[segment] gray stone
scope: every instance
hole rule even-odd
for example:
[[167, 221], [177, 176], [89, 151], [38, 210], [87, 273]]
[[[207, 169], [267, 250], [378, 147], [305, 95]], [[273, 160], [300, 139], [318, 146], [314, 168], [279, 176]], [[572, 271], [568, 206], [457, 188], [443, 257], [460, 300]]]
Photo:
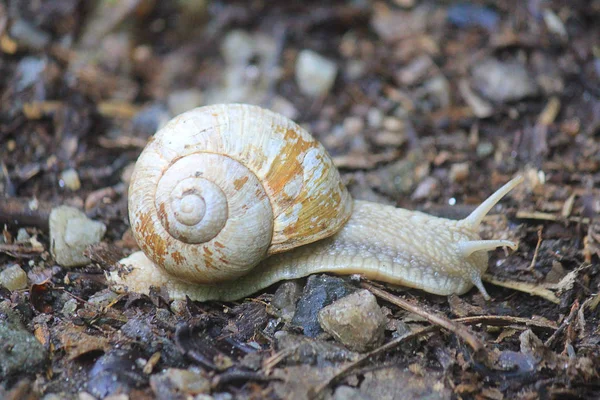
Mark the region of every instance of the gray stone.
[[199, 371], [191, 369], [187, 370], [174, 368], [170, 368], [159, 374], [152, 375], [150, 379], [150, 385], [157, 398], [176, 398], [178, 394], [191, 395], [206, 393], [210, 393], [210, 381]]
[[25, 329], [19, 320], [18, 316], [8, 306], [0, 305], [0, 382], [11, 376], [15, 376], [21, 374], [29, 374], [41, 367], [46, 360], [46, 351], [43, 345], [29, 332]]
[[28, 56], [21, 59], [17, 66], [17, 76], [19, 76], [16, 85], [17, 90], [23, 90], [34, 84], [42, 76], [42, 72], [46, 69], [47, 65], [47, 60], [37, 58], [32, 56]]
[[384, 332], [387, 320], [381, 309], [378, 305], [375, 296], [367, 290], [360, 290], [334, 302], [320, 311], [318, 315], [318, 319], [321, 326], [326, 332], [330, 334], [337, 340], [352, 350], [363, 352], [367, 351], [381, 344], [384, 338]]
[[19, 243], [23, 243], [29, 241], [31, 237], [25, 228], [20, 228], [18, 231], [16, 241]]
[[493, 143], [486, 141], [482, 141], [477, 145], [476, 152], [478, 157], [483, 158], [490, 156], [494, 151], [494, 147]]
[[277, 331], [274, 335], [277, 351], [287, 353], [286, 361], [291, 364], [324, 365], [346, 361], [351, 361], [355, 360], [359, 357], [358, 353], [351, 351], [337, 342], [323, 340], [316, 338], [310, 338], [305, 336], [284, 331]]
[[18, 19], [12, 23], [10, 30], [10, 34], [15, 41], [22, 47], [26, 47], [33, 50], [43, 50], [51, 40], [51, 36], [46, 32], [41, 30], [23, 19]]
[[392, 366], [366, 372], [360, 386], [360, 392], [370, 398], [379, 400], [408, 399], [447, 400], [452, 398], [452, 391], [444, 385], [444, 377], [438, 371], [426, 370], [422, 376], [411, 372], [408, 370]]
[[52, 210], [49, 219], [51, 251], [57, 263], [63, 266], [68, 267], [84, 265], [91, 261], [82, 254], [88, 246], [98, 243], [102, 238], [106, 231], [106, 226], [102, 223], [88, 219], [84, 213], [75, 208], [67, 206], [60, 206]]
[[492, 58], [488, 58], [475, 66], [472, 71], [472, 75], [474, 84], [481, 94], [492, 101], [501, 102], [507, 102], [516, 101], [526, 97], [533, 96], [539, 91], [536, 83], [532, 78], [524, 65], [518, 62], [501, 62]]
[[271, 308], [270, 309], [278, 316], [287, 322], [291, 321], [294, 315], [297, 303], [302, 292], [302, 286], [296, 281], [286, 281], [281, 284], [276, 291], [270, 304]]
[[232, 65], [248, 65], [255, 52], [255, 40], [250, 34], [242, 30], [233, 30], [225, 36], [222, 42], [221, 53], [227, 64]]
[[78, 303], [76, 299], [69, 299], [69, 300], [65, 302], [61, 311], [62, 314], [67, 317], [72, 317], [77, 309], [78, 305]]
[[372, 399], [365, 394], [361, 393], [358, 389], [348, 386], [341, 386], [337, 387], [333, 395], [332, 400], [369, 400]]

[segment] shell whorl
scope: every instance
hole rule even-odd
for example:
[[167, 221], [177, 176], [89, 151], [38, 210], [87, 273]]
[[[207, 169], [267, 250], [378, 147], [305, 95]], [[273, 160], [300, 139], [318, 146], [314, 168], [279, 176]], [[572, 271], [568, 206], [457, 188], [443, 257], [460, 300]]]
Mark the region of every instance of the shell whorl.
[[147, 256], [168, 273], [183, 280], [200, 283], [210, 283], [233, 279], [245, 274], [260, 261], [269, 255], [312, 242], [334, 234], [347, 220], [352, 212], [352, 201], [325, 149], [309, 134], [296, 124], [284, 117], [258, 107], [245, 105], [213, 105], [192, 110], [174, 118], [153, 137], [138, 159], [130, 187], [129, 214], [134, 237]]

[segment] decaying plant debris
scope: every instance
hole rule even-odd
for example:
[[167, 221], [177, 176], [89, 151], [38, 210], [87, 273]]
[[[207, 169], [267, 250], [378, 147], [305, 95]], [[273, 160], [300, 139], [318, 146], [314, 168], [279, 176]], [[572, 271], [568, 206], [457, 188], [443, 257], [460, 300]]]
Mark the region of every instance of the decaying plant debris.
[[[406, 0], [382, 1], [237, 1], [159, 2], [144, 0], [86, 2], [79, 0], [34, 1], [10, 0], [0, 3], [0, 283], [0, 399], [101, 398], [274, 398], [394, 399], [400, 398], [555, 399], [600, 397], [600, 337], [599, 318], [600, 218], [600, 1], [489, 1], [451, 2]], [[181, 111], [216, 102], [248, 102], [271, 108], [305, 125], [330, 151], [353, 196], [454, 218], [463, 217], [498, 186], [520, 172], [527, 179], [486, 219], [481, 236], [509, 239], [520, 243], [517, 252], [492, 254], [485, 284], [493, 299], [487, 303], [477, 291], [446, 298], [354, 279], [322, 276], [280, 284], [236, 303], [173, 301], [158, 287], [148, 296], [108, 288], [104, 274], [122, 257], [137, 249], [127, 222], [127, 188], [134, 160], [157, 127]], [[82, 266], [59, 266], [49, 228], [50, 213], [59, 206], [71, 206], [107, 228], [101, 242], [86, 247]], [[383, 332], [383, 340], [335, 334], [335, 325], [323, 332], [319, 311], [339, 298], [367, 288], [377, 299], [381, 324], [366, 332]], [[312, 61], [324, 69], [320, 82], [304, 82]]]

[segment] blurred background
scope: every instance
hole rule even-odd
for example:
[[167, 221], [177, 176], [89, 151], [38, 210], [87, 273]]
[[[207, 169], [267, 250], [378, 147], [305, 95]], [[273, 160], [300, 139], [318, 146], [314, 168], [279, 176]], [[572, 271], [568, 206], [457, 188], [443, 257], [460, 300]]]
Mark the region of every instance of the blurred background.
[[102, 1], [12, 1], [0, 2], [0, 151], [2, 192], [9, 197], [33, 196], [56, 203], [84, 203], [91, 190], [112, 187], [104, 203], [116, 201], [122, 193], [133, 161], [152, 133], [172, 116], [201, 105], [222, 102], [241, 102], [261, 105], [296, 120], [321, 140], [330, 151], [356, 196], [404, 205], [448, 198], [470, 186], [495, 187], [515, 170], [526, 169], [534, 179], [561, 181], [564, 174], [588, 187], [598, 183], [598, 148], [600, 52], [600, 1], [475, 1], [465, 2], [400, 0], [378, 1], [154, 1], [150, 0]]

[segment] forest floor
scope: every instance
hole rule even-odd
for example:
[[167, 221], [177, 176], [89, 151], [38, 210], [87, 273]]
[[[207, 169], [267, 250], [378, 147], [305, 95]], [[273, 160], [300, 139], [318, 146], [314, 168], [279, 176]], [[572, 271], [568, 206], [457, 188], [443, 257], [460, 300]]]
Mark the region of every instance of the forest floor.
[[[0, 399], [126, 398], [137, 399], [303, 399], [307, 398], [364, 399], [600, 399], [600, 1], [377, 1], [151, 1], [0, 1], [0, 331]], [[197, 106], [227, 102], [250, 103], [269, 108], [298, 122], [326, 146], [353, 197], [451, 218], [463, 218], [496, 189], [519, 174], [526, 179], [494, 208], [481, 227], [481, 237], [518, 241], [517, 251], [492, 251], [484, 283], [492, 298], [488, 302], [475, 288], [462, 296], [440, 296], [350, 278], [322, 275], [290, 283], [279, 283], [239, 302], [201, 302], [171, 299], [160, 288], [147, 295], [119, 292], [107, 282], [105, 271], [116, 269], [118, 260], [138, 249], [130, 230], [127, 211], [127, 192], [133, 164], [152, 134], [171, 117]], [[322, 307], [362, 288], [377, 298], [375, 309], [384, 316], [378, 341], [357, 333], [358, 346], [323, 331], [316, 317]], [[66, 205], [83, 211], [82, 220], [96, 220], [102, 240], [85, 248], [86, 262], [67, 268], [50, 237], [49, 214], [54, 208]], [[319, 290], [335, 294], [316, 305], [311, 300]], [[299, 64], [301, 54], [311, 61]], [[321, 72], [311, 78], [311, 67]]]

